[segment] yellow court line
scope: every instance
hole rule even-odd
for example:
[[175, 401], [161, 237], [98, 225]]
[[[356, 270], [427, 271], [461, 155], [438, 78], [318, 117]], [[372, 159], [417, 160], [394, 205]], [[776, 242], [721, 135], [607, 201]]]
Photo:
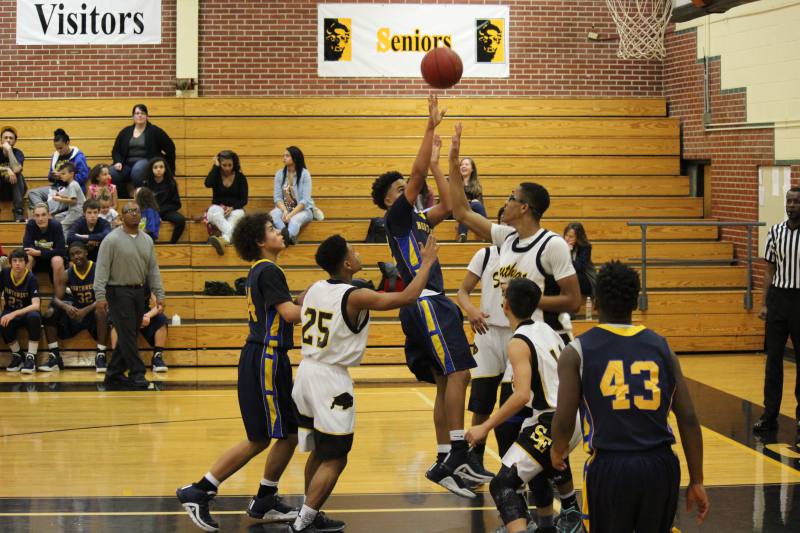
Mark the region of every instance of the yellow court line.
[[[127, 512], [60, 512], [0, 513], [0, 517], [45, 517], [86, 516], [162, 516], [185, 515], [187, 511], [179, 511]], [[470, 507], [402, 508], [348, 509], [324, 509], [327, 514], [356, 514], [379, 513], [441, 512], [484, 511], [496, 510], [496, 507]], [[245, 511], [213, 511], [214, 515], [246, 515]]]

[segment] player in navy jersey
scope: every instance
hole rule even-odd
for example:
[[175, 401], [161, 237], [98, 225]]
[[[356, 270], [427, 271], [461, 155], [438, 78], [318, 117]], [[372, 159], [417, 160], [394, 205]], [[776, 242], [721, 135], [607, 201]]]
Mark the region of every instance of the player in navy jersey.
[[[34, 373], [36, 368], [35, 356], [37, 352], [41, 331], [40, 299], [36, 277], [26, 268], [27, 254], [21, 249], [16, 249], [10, 255], [11, 267], [4, 269], [0, 275], [0, 289], [3, 293], [3, 309], [0, 315], [0, 322], [3, 337], [12, 353], [12, 357], [7, 370], [11, 372]], [[28, 350], [23, 356], [20, 351], [17, 333], [20, 328], [25, 328], [28, 333]]]
[[200, 480], [177, 490], [178, 498], [194, 523], [206, 531], [216, 531], [220, 528], [209, 512], [209, 503], [216, 495], [218, 486], [268, 447], [276, 439], [269, 451], [262, 481], [246, 512], [251, 517], [267, 521], [288, 521], [297, 518], [297, 511], [284, 504], [277, 495], [278, 481], [290, 461], [298, 441], [295, 408], [291, 397], [292, 387], [291, 367], [287, 352], [293, 345], [293, 324], [300, 322], [301, 306], [293, 301], [283, 270], [276, 263], [279, 255], [286, 247], [283, 236], [273, 225], [267, 212], [245, 215], [237, 224], [231, 239], [241, 259], [253, 262], [246, 282], [249, 334], [240, 355], [237, 384], [239, 404], [247, 438], [226, 451]]
[[[431, 270], [426, 287], [415, 304], [401, 308], [399, 315], [404, 334], [407, 365], [419, 380], [437, 384], [437, 393], [434, 408], [434, 422], [438, 447], [437, 460], [426, 473], [426, 477], [458, 495], [473, 498], [476, 494], [467, 488], [465, 480], [472, 484], [489, 482], [491, 475], [471, 463], [464, 437], [464, 407], [470, 375], [468, 370], [476, 365], [463, 329], [463, 316], [459, 308], [444, 293], [441, 268], [437, 261]], [[407, 183], [398, 171], [387, 172], [377, 178], [372, 187], [372, 197], [375, 204], [386, 211], [385, 222], [389, 246], [403, 280], [408, 285], [421, 265], [420, 252], [434, 226], [450, 215], [449, 196], [446, 180], [438, 164], [441, 142], [435, 134], [435, 129], [445, 115], [445, 110], [439, 110], [437, 98], [432, 94], [428, 100], [429, 114], [427, 126]], [[415, 210], [415, 202], [425, 182], [429, 167], [435, 177], [441, 202], [422, 212]]]
[[703, 484], [703, 447], [701, 429], [678, 360], [664, 338], [643, 326], [632, 326], [632, 313], [636, 308], [640, 287], [638, 273], [618, 261], [612, 261], [601, 268], [597, 278], [596, 301], [600, 324], [581, 335], [563, 350], [558, 363], [559, 384], [557, 409], [553, 424], [552, 464], [562, 471], [579, 406], [582, 410], [584, 438], [588, 445], [591, 455], [585, 466], [584, 515], [585, 526], [593, 533], [670, 532], [677, 507], [680, 477], [679, 460], [670, 447], [676, 442], [667, 420], [670, 409], [675, 413], [690, 476], [687, 492], [687, 510], [696, 504], [698, 523], [702, 522], [710, 506]]
[[66, 300], [64, 289], [57, 289], [50, 306], [44, 317], [45, 333], [48, 341], [49, 357], [46, 365], [40, 366], [41, 370], [50, 371], [63, 367], [58, 340], [71, 338], [86, 329], [97, 343], [97, 352], [95, 358], [96, 372], [101, 373], [105, 372], [107, 363], [105, 353], [108, 336], [107, 316], [104, 310], [97, 309], [94, 291], [95, 263], [89, 259], [89, 251], [87, 245], [80, 241], [74, 241], [68, 248], [72, 266], [62, 273], [63, 281], [60, 287], [69, 287], [71, 296]]

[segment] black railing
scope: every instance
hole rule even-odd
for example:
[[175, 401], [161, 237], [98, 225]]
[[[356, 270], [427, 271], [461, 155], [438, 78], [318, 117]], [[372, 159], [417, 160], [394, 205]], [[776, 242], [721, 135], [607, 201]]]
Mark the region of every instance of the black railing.
[[[766, 222], [752, 221], [675, 221], [671, 222], [659, 221], [628, 221], [627, 226], [639, 226], [642, 232], [641, 241], [642, 254], [641, 259], [641, 290], [639, 298], [639, 310], [646, 311], [648, 307], [647, 284], [647, 228], [651, 226], [672, 226], [681, 227], [696, 226], [700, 227], [704, 226], [721, 227], [727, 226], [732, 227], [747, 227], [747, 281], [746, 292], [744, 296], [744, 309], [751, 310], [753, 305], [752, 290], [752, 227], [765, 226]], [[719, 263], [719, 260], [677, 260], [669, 262], [678, 265], [703, 264]], [[650, 259], [655, 262], [664, 262], [664, 260], [656, 259]]]

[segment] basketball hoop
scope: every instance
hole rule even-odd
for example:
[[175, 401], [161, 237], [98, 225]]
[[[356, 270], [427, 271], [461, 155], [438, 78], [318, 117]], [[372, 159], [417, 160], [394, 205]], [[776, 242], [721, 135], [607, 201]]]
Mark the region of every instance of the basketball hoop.
[[606, 0], [610, 12], [618, 30], [619, 40], [618, 57], [625, 59], [654, 59], [663, 60], [666, 55], [664, 40], [665, 30], [672, 14], [673, 0]]

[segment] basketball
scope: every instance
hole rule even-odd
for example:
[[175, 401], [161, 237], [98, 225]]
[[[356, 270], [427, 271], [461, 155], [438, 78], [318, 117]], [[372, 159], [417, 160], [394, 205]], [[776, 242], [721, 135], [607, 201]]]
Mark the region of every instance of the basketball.
[[439, 89], [446, 89], [451, 87], [458, 83], [461, 78], [463, 71], [463, 64], [458, 54], [450, 48], [444, 47], [437, 47], [426, 53], [421, 62], [421, 73], [426, 82], [433, 87]]

